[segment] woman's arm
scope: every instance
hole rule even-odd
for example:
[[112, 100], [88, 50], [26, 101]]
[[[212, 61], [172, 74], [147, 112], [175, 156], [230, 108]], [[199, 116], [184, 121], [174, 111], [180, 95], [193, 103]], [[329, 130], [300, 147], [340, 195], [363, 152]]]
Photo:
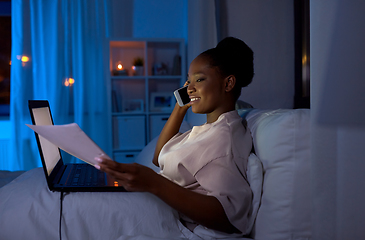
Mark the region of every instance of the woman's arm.
[[231, 233], [239, 233], [240, 231], [235, 228], [229, 221], [221, 204], [215, 196], [210, 196], [197, 193], [190, 190], [182, 187], [163, 177], [162, 178], [159, 184], [164, 187], [157, 187], [151, 192], [157, 196], [169, 205], [178, 211], [191, 219], [196, 222], [208, 228], [224, 232]]
[[229, 221], [221, 204], [218, 199], [212, 196], [203, 195], [182, 187], [176, 184], [155, 172], [149, 168], [138, 164], [122, 164], [109, 160], [108, 159], [95, 159], [100, 163], [96, 167], [114, 177], [119, 183], [119, 185], [124, 186], [129, 191], [149, 192], [155, 195], [172, 207], [189, 218], [198, 223], [209, 228], [229, 233], [239, 232]]
[[158, 157], [161, 150], [166, 143], [174, 136], [178, 133], [181, 125], [183, 121], [185, 115], [190, 105], [186, 105], [182, 107], [181, 107], [176, 103], [174, 109], [161, 132], [157, 142], [155, 150], [153, 159], [153, 163], [157, 166], [159, 166], [158, 161]]

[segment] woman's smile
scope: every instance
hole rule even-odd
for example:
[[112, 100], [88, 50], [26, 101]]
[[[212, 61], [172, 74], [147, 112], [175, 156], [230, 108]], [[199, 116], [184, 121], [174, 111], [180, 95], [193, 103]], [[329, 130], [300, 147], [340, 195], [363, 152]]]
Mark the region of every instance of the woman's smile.
[[190, 103], [193, 104], [200, 100], [200, 98], [198, 97], [190, 97]]

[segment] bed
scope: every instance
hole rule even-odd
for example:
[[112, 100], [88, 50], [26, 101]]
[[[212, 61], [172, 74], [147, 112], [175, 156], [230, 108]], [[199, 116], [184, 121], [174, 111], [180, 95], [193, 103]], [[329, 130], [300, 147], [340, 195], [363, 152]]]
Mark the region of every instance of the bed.
[[13, 180], [18, 177], [23, 173], [26, 171], [0, 171], [0, 188], [11, 182]]
[[[250, 219], [249, 234], [235, 238], [218, 233], [202, 227], [193, 233], [183, 226], [178, 219], [178, 213], [152, 194], [146, 193], [71, 193], [64, 196], [62, 207], [62, 218], [60, 218], [61, 194], [48, 191], [42, 168], [38, 168], [25, 172], [0, 172], [4, 179], [0, 177], [0, 239], [134, 239], [216, 239], [220, 238], [231, 239], [299, 239], [311, 239], [310, 192], [310, 147], [309, 143], [310, 133], [309, 122], [310, 110], [301, 109], [293, 110], [280, 110], [239, 109], [240, 116], [246, 119], [254, 140], [256, 155], [249, 156], [248, 177], [254, 196]], [[149, 166], [158, 171], [150, 162], [156, 141], [154, 138], [143, 150], [136, 159], [138, 163]]]

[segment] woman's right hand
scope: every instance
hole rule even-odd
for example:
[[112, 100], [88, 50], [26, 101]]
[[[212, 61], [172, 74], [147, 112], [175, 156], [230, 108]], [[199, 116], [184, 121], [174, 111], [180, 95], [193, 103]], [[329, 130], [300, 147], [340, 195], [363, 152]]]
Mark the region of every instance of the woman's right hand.
[[119, 163], [115, 161], [109, 159], [102, 156], [94, 158], [98, 162], [94, 167], [106, 173], [112, 177], [118, 182], [119, 186], [123, 186], [127, 191], [150, 192], [153, 193], [159, 186], [158, 182], [161, 180], [162, 176], [161, 176], [151, 169], [145, 166], [135, 163], [131, 164], [127, 164]]

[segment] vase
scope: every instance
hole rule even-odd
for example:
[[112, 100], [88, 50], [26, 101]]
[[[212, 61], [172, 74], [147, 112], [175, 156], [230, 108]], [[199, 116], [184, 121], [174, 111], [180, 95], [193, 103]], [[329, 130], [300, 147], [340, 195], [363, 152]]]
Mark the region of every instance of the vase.
[[134, 66], [132, 67], [134, 76], [143, 76], [144, 74], [144, 67], [142, 66]]

